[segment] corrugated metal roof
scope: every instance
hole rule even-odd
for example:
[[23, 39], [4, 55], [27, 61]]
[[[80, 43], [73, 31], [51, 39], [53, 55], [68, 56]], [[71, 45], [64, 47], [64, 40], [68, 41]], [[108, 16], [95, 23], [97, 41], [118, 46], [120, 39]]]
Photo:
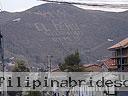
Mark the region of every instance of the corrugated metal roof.
[[128, 47], [128, 38], [125, 39], [118, 43], [108, 48], [109, 50], [116, 49], [123, 47], [124, 48]]

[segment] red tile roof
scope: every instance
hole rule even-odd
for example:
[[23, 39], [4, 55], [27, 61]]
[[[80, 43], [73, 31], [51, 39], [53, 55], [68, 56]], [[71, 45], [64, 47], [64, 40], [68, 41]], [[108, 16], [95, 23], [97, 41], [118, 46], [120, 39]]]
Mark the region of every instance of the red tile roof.
[[125, 39], [118, 43], [114, 45], [113, 46], [108, 48], [109, 50], [116, 49], [123, 47], [124, 48], [128, 47], [128, 38]]
[[84, 64], [83, 66], [86, 71], [96, 72], [100, 72], [102, 69], [102, 65], [100, 64]]
[[[99, 64], [82, 64], [82, 65], [86, 71], [91, 72], [89, 71], [94, 72], [99, 72], [100, 71], [102, 67], [101, 66], [103, 65]], [[62, 71], [58, 68], [54, 68], [56, 69], [52, 69], [52, 72], [60, 72]]]
[[[104, 59], [106, 60], [102, 60], [103, 64], [87, 64], [82, 64], [85, 70], [86, 71], [91, 72], [89, 71], [94, 72], [98, 72], [102, 71], [102, 65], [104, 64], [105, 65], [107, 66], [107, 69], [115, 69], [118, 67], [115, 65], [115, 61], [112, 59]], [[52, 69], [52, 72], [60, 72], [62, 71], [58, 68], [54, 68], [56, 69]]]
[[82, 66], [87, 67], [96, 66], [100, 66], [100, 64], [85, 64]]
[[111, 59], [105, 59], [104, 61], [103, 59], [103, 64], [107, 66], [108, 69], [116, 69], [117, 67], [115, 63], [115, 60]]
[[60, 72], [62, 71], [58, 68], [54, 68], [56, 69], [53, 69], [50, 71], [55, 72]]

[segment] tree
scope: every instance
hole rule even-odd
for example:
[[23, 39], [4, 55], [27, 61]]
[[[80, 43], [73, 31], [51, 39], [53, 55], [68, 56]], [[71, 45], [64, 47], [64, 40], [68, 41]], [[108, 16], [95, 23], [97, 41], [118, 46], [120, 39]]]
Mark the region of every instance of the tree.
[[84, 70], [82, 66], [81, 64], [80, 66], [80, 60], [81, 62], [80, 57], [80, 55], [78, 51], [78, 49], [76, 52], [66, 57], [65, 56], [64, 62], [62, 65], [60, 62], [59, 67], [61, 70], [61, 71], [65, 71], [65, 70], [69, 72], [80, 72]]
[[[12, 71], [15, 72], [29, 72], [30, 71], [29, 68], [28, 69], [25, 65], [25, 61], [21, 60], [16, 60], [16, 63]], [[7, 93], [11, 96], [17, 96], [18, 93], [18, 96], [22, 96], [22, 91], [10, 91]]]
[[70, 55], [65, 58], [65, 64], [70, 65], [79, 65], [80, 61], [80, 56], [78, 51], [74, 52], [76, 53]]
[[29, 72], [30, 71], [29, 68], [28, 69], [25, 65], [25, 61], [21, 60], [16, 60], [16, 63], [12, 71], [15, 72]]

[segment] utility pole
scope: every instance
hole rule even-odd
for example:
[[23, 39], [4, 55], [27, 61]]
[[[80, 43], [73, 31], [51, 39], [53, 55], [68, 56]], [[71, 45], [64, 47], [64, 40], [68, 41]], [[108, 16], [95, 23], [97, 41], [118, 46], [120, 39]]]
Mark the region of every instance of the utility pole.
[[51, 55], [47, 55], [47, 59], [49, 72], [51, 72], [52, 62], [52, 60], [50, 60], [54, 57]]
[[[0, 54], [1, 68], [1, 72], [3, 72], [3, 77], [5, 77], [4, 74], [5, 70], [4, 57], [4, 53], [3, 42], [3, 38], [2, 33], [0, 28]], [[5, 90], [6, 86], [5, 87], [5, 82], [3, 82], [3, 89], [2, 96], [7, 96], [7, 90]]]
[[4, 59], [3, 61], [4, 57], [3, 50], [2, 41], [3, 37], [1, 33], [1, 28], [0, 31], [0, 54], [1, 66], [1, 71], [4, 72], [4, 61], [3, 63]]
[[[49, 80], [51, 80], [51, 76], [52, 68], [51, 69], [52, 65], [52, 60], [50, 59], [54, 57], [51, 55], [47, 55], [47, 60], [48, 66], [47, 64], [48, 68], [48, 73], [49, 71], [48, 76]], [[51, 96], [53, 96], [53, 92], [51, 91], [50, 90], [48, 94]]]

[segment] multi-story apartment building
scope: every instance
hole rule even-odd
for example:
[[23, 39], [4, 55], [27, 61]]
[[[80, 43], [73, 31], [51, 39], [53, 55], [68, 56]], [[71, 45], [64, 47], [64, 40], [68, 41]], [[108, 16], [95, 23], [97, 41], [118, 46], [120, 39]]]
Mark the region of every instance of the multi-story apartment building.
[[128, 38], [125, 39], [118, 43], [109, 48], [107, 48], [111, 51], [113, 51], [113, 55], [112, 58], [115, 62], [115, 65], [117, 65], [117, 69], [119, 69], [116, 71], [127, 72], [128, 70]]
[[[114, 62], [117, 67], [117, 72], [128, 72], [128, 38], [125, 39], [114, 45], [109, 48], [107, 48], [111, 51], [113, 51], [113, 54], [111, 59], [115, 61]], [[128, 92], [128, 91], [116, 91], [117, 95], [116, 93], [116, 96], [127, 96]], [[123, 75], [122, 75], [118, 77], [122, 80], [125, 80], [125, 76]], [[121, 88], [117, 88], [121, 90], [122, 89], [124, 89], [124, 87], [119, 87]], [[128, 90], [127, 88], [126, 90]]]

